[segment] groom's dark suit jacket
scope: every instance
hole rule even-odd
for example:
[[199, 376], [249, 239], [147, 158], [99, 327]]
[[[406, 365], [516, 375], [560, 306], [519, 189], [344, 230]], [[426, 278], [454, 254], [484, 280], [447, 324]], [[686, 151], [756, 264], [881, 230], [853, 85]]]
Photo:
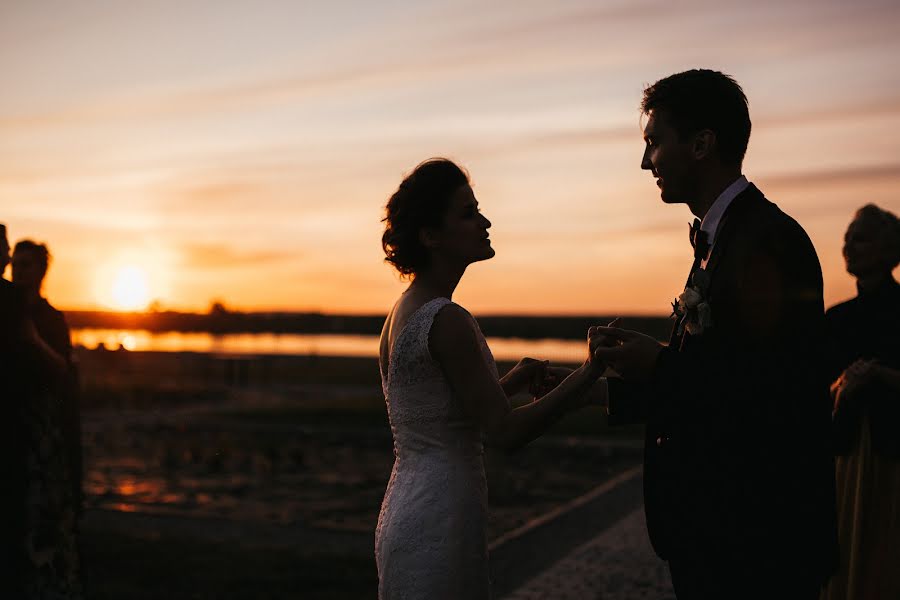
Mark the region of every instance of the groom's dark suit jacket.
[[711, 281], [708, 295], [713, 324], [700, 335], [673, 334], [669, 346], [662, 350], [649, 383], [640, 387], [610, 379], [610, 424], [646, 422], [644, 489], [647, 524], [652, 544], [661, 558], [712, 564], [746, 561], [760, 574], [789, 572], [801, 581], [825, 581], [836, 563], [834, 467], [830, 445], [831, 403], [822, 361], [824, 314], [821, 269], [813, 246], [801, 226], [751, 185], [731, 202], [721, 222], [707, 268]]

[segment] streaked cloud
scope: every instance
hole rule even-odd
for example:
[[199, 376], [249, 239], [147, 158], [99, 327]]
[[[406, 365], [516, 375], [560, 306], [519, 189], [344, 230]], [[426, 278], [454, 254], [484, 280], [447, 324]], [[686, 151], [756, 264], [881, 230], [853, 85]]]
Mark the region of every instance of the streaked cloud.
[[763, 178], [766, 183], [781, 188], [812, 188], [837, 184], [874, 183], [874, 182], [883, 183], [887, 182], [900, 183], [900, 163], [880, 165], [872, 165], [815, 171], [805, 171], [784, 173], [768, 175]]
[[303, 257], [302, 253], [271, 250], [254, 251], [241, 249], [234, 244], [216, 243], [211, 244], [189, 243], [184, 245], [179, 249], [182, 256], [182, 265], [189, 269], [225, 269], [251, 266], [256, 268], [269, 267], [273, 264], [294, 261], [302, 261]]
[[865, 199], [896, 209], [900, 146], [900, 5], [890, 0], [776, 2], [573, 0], [362, 2], [183, 3], [138, 1], [124, 5], [90, 1], [53, 6], [22, 4], [0, 8], [0, 214], [17, 237], [24, 231], [50, 242], [57, 257], [49, 289], [62, 305], [84, 306], [96, 301], [77, 284], [83, 273], [119, 254], [159, 262], [159, 278], [168, 282], [164, 305], [206, 308], [210, 298], [223, 298], [230, 306], [370, 312], [387, 307], [402, 285], [382, 263], [379, 246], [381, 207], [404, 174], [426, 156], [447, 155], [470, 168], [478, 196], [493, 222], [498, 258], [472, 268], [460, 289], [460, 300], [477, 312], [654, 312], [683, 282], [685, 209], [663, 205], [649, 176], [638, 168], [642, 146], [637, 106], [643, 86], [668, 73], [700, 65], [733, 73], [749, 94], [754, 127], [746, 174], [807, 227], [822, 259], [830, 302], [853, 290], [835, 247], [852, 212]]

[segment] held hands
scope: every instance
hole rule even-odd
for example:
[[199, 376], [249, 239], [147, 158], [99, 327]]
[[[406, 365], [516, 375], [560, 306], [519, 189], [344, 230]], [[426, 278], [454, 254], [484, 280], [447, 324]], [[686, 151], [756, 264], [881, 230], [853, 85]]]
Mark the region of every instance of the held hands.
[[534, 390], [539, 389], [543, 384], [547, 376], [549, 361], [524, 357], [514, 367], [501, 378], [500, 383], [507, 395], [511, 396], [526, 389], [533, 395], [537, 395]]
[[542, 397], [554, 389], [574, 371], [569, 368], [548, 365], [544, 375], [543, 379], [536, 384], [529, 388], [529, 393], [536, 398]]
[[553, 390], [575, 371], [571, 368], [556, 366], [551, 366], [547, 360], [538, 360], [527, 357], [522, 359], [502, 377], [500, 383], [507, 395], [511, 396], [526, 390], [533, 398], [540, 398]]

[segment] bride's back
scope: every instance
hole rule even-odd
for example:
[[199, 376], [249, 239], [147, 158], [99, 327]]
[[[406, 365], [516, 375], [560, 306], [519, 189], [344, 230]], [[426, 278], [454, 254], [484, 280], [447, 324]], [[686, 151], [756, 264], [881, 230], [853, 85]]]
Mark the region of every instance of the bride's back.
[[466, 417], [459, 402], [455, 400], [450, 387], [439, 364], [432, 358], [429, 346], [429, 333], [435, 317], [440, 310], [451, 303], [447, 298], [438, 297], [406, 307], [399, 304], [389, 319], [382, 337], [382, 357], [381, 368], [382, 384], [395, 443], [395, 451], [404, 449], [398, 447], [399, 426], [411, 423], [430, 423], [436, 426], [453, 424], [452, 429], [458, 433], [462, 427], [477, 435], [472, 439], [480, 445], [480, 432], [474, 422]]
[[476, 423], [465, 416], [438, 363], [432, 358], [429, 348], [429, 333], [436, 314], [451, 302], [445, 298], [434, 298], [407, 312], [399, 305], [386, 324], [382, 339], [382, 382], [394, 443], [395, 462], [382, 505], [376, 532], [376, 561], [380, 576], [379, 597], [450, 597], [487, 598], [488, 584], [485, 531], [487, 508], [487, 492], [482, 456], [481, 432]]

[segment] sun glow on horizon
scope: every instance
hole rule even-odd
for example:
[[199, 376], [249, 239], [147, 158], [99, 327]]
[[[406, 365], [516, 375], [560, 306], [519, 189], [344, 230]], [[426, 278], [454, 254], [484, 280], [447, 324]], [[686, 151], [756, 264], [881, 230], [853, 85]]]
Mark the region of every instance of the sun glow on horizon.
[[171, 276], [173, 269], [171, 253], [164, 245], [156, 242], [144, 243], [139, 241], [132, 246], [126, 247], [120, 246], [111, 251], [106, 259], [95, 261], [93, 269], [91, 293], [94, 304], [98, 309], [126, 312], [139, 312], [161, 303], [170, 302]]
[[116, 274], [111, 292], [115, 308], [126, 310], [141, 310], [146, 308], [150, 301], [147, 272], [136, 266], [124, 266]]

